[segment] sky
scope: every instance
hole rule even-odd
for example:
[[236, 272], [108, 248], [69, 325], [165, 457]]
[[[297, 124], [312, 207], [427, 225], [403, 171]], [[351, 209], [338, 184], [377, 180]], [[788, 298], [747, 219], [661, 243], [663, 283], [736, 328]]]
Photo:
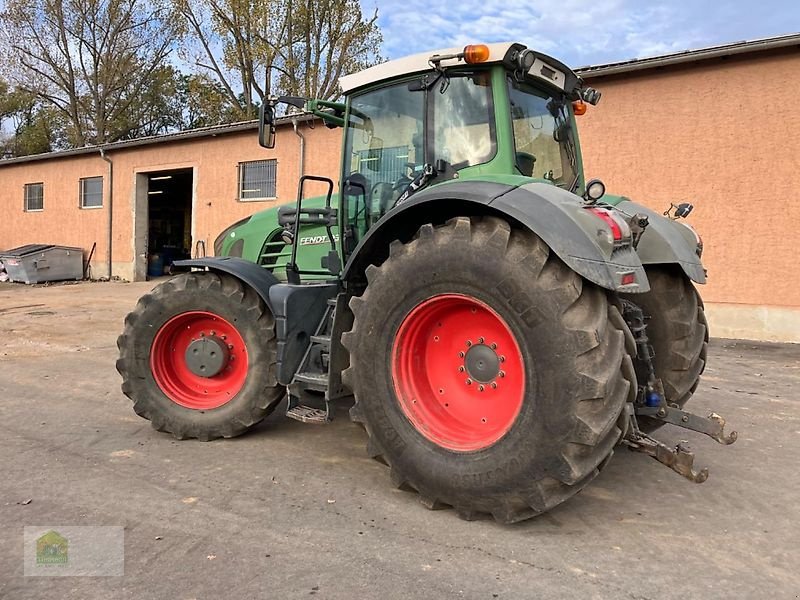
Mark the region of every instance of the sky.
[[663, 1], [631, 0], [432, 0], [361, 0], [364, 13], [371, 14], [377, 7], [380, 26], [384, 37], [383, 56], [390, 59], [435, 49], [484, 42], [517, 41], [555, 57], [573, 67], [585, 66], [645, 57], [744, 40], [800, 32], [800, 3], [796, 0], [681, 0]]

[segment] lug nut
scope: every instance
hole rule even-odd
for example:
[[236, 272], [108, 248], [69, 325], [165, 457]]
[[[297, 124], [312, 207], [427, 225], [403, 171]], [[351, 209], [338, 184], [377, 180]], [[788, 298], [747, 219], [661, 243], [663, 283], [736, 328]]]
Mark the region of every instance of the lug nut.
[[469, 340], [466, 341], [466, 346], [468, 347], [472, 346], [472, 342]]
[[472, 383], [472, 379], [468, 378], [466, 380], [466, 384], [469, 385], [473, 384]]
[[460, 358], [464, 358], [465, 357], [465, 353], [463, 352], [459, 352], [459, 356]]
[[479, 345], [484, 343], [484, 339], [485, 338], [481, 337], [478, 340]]
[[497, 349], [497, 345], [496, 343], [492, 343], [490, 346], [492, 350], [496, 350]]
[[500, 356], [499, 359], [500, 363], [505, 362], [505, 360], [506, 360], [504, 356]]
[[465, 371], [465, 367], [464, 366], [460, 366], [459, 368], [459, 372], [463, 372]]
[[501, 370], [500, 372], [499, 370], [499, 376], [502, 378], [506, 377], [505, 376], [505, 372]]
[[497, 389], [497, 383], [492, 381], [491, 386], [493, 389]]
[[478, 388], [480, 392], [483, 392], [485, 388], [484, 387], [483, 385], [480, 385], [479, 388]]

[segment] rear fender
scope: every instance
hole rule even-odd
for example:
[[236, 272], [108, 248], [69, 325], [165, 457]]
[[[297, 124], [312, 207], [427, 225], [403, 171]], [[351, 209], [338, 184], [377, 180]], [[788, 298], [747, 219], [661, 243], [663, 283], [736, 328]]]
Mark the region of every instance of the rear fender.
[[[649, 291], [649, 286], [644, 269], [635, 251], [630, 247], [615, 249], [606, 242], [611, 229], [604, 222], [586, 211], [578, 196], [549, 184], [532, 183], [521, 186], [481, 181], [465, 181], [438, 185], [417, 193], [408, 201], [388, 212], [367, 234], [359, 243], [346, 264], [343, 276], [347, 281], [363, 281], [364, 271], [369, 264], [379, 264], [387, 258], [391, 241], [397, 239], [405, 242], [411, 239], [421, 225], [427, 223], [440, 224], [455, 216], [493, 215], [507, 220], [514, 226], [525, 228], [539, 236], [559, 258], [578, 274], [606, 289], [628, 293], [639, 293]], [[635, 283], [622, 286], [622, 275], [634, 273]]]
[[702, 284], [706, 283], [706, 277], [705, 270], [697, 253], [697, 239], [692, 231], [678, 222], [669, 219], [646, 207], [628, 200], [624, 200], [617, 204], [617, 208], [629, 215], [640, 213], [647, 215], [649, 222], [648, 226], [642, 236], [637, 248], [637, 252], [642, 263], [646, 265], [663, 264], [678, 264], [690, 279], [697, 283]]

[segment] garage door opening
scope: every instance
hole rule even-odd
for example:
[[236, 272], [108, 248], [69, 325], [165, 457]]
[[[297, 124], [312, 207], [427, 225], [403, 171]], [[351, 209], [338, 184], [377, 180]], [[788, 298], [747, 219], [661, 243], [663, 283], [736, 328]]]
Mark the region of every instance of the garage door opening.
[[146, 236], [137, 235], [137, 279], [150, 279], [168, 274], [169, 268], [173, 261], [190, 257], [192, 245], [192, 216], [193, 170], [189, 168], [139, 174], [140, 200], [137, 204], [137, 224], [144, 230], [145, 221], [142, 208], [146, 210]]

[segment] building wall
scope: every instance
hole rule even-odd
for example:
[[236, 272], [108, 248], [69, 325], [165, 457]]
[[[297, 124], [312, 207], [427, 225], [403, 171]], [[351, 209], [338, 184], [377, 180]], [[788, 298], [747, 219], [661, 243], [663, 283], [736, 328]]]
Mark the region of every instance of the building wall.
[[[592, 79], [591, 83], [603, 92], [602, 102], [578, 119], [587, 175], [604, 179], [610, 192], [623, 194], [662, 212], [671, 202], [690, 201], [696, 206], [689, 220], [703, 236], [709, 283], [701, 289], [714, 336], [800, 342], [800, 278], [793, 229], [800, 219], [800, 111], [793, 110], [785, 74], [800, 71], [800, 54], [757, 54]], [[194, 169], [193, 241], [203, 240], [210, 255], [215, 237], [232, 222], [266, 208], [295, 200], [299, 169], [299, 140], [290, 125], [279, 126], [275, 150], [260, 148], [255, 130], [113, 150], [107, 153], [114, 163], [113, 275], [128, 279], [134, 278], [134, 223], [138, 182], [147, 181], [142, 173], [188, 167]], [[106, 164], [97, 153], [0, 166], [0, 250], [32, 242], [83, 246], [87, 254], [93, 242], [99, 244], [93, 262], [93, 276], [107, 276], [108, 193]], [[300, 131], [306, 138], [305, 172], [338, 179], [342, 131], [300, 124]], [[238, 200], [238, 162], [270, 158], [278, 160], [276, 200], [243, 202]], [[102, 209], [78, 209], [78, 178], [104, 175], [106, 200]], [[22, 212], [24, 183], [45, 182], [45, 210], [36, 214]], [[309, 186], [309, 195], [323, 192], [321, 186]]]
[[[300, 140], [290, 125], [279, 126], [274, 150], [259, 147], [255, 130], [107, 151], [107, 157], [113, 161], [113, 275], [130, 280], [134, 278], [134, 221], [136, 209], [137, 184], [147, 180], [140, 174], [171, 169], [192, 168], [194, 172], [193, 223], [193, 243], [204, 240], [208, 254], [213, 253], [213, 240], [228, 225], [257, 211], [295, 200], [299, 175], [299, 154]], [[108, 166], [98, 153], [8, 165], [0, 167], [0, 250], [31, 243], [52, 243], [83, 247], [86, 258], [93, 243], [98, 242], [91, 268], [95, 277], [108, 276]], [[318, 122], [314, 128], [302, 122], [297, 129], [305, 136], [305, 174], [325, 175], [338, 182], [341, 130], [329, 130]], [[238, 201], [238, 166], [240, 162], [277, 158], [277, 197], [272, 201]], [[79, 178], [104, 175], [104, 206], [97, 209], [80, 209], [78, 196]], [[44, 182], [44, 210], [40, 212], [23, 212], [23, 192], [25, 183]], [[322, 193], [322, 185], [308, 185], [307, 195]]]
[[671, 202], [690, 201], [696, 206], [688, 221], [700, 232], [705, 246], [703, 258], [710, 279], [700, 290], [706, 302], [713, 335], [800, 342], [800, 271], [795, 230], [800, 219], [800, 116], [786, 87], [787, 73], [800, 73], [800, 53], [759, 54], [697, 63], [688, 66], [591, 79], [590, 84], [602, 91], [602, 101], [578, 120], [587, 177], [601, 177], [610, 192], [623, 194], [662, 212]]
[[[99, 154], [52, 161], [38, 161], [7, 166], [0, 171], [0, 251], [31, 243], [46, 243], [83, 247], [86, 259], [93, 243], [98, 242], [92, 264], [100, 264], [100, 260], [107, 260], [107, 225], [108, 221], [107, 202], [108, 191], [107, 178], [107, 164], [100, 159]], [[104, 204], [103, 208], [79, 209], [79, 178], [104, 176]], [[44, 210], [35, 212], [24, 212], [24, 184], [44, 182]]]

